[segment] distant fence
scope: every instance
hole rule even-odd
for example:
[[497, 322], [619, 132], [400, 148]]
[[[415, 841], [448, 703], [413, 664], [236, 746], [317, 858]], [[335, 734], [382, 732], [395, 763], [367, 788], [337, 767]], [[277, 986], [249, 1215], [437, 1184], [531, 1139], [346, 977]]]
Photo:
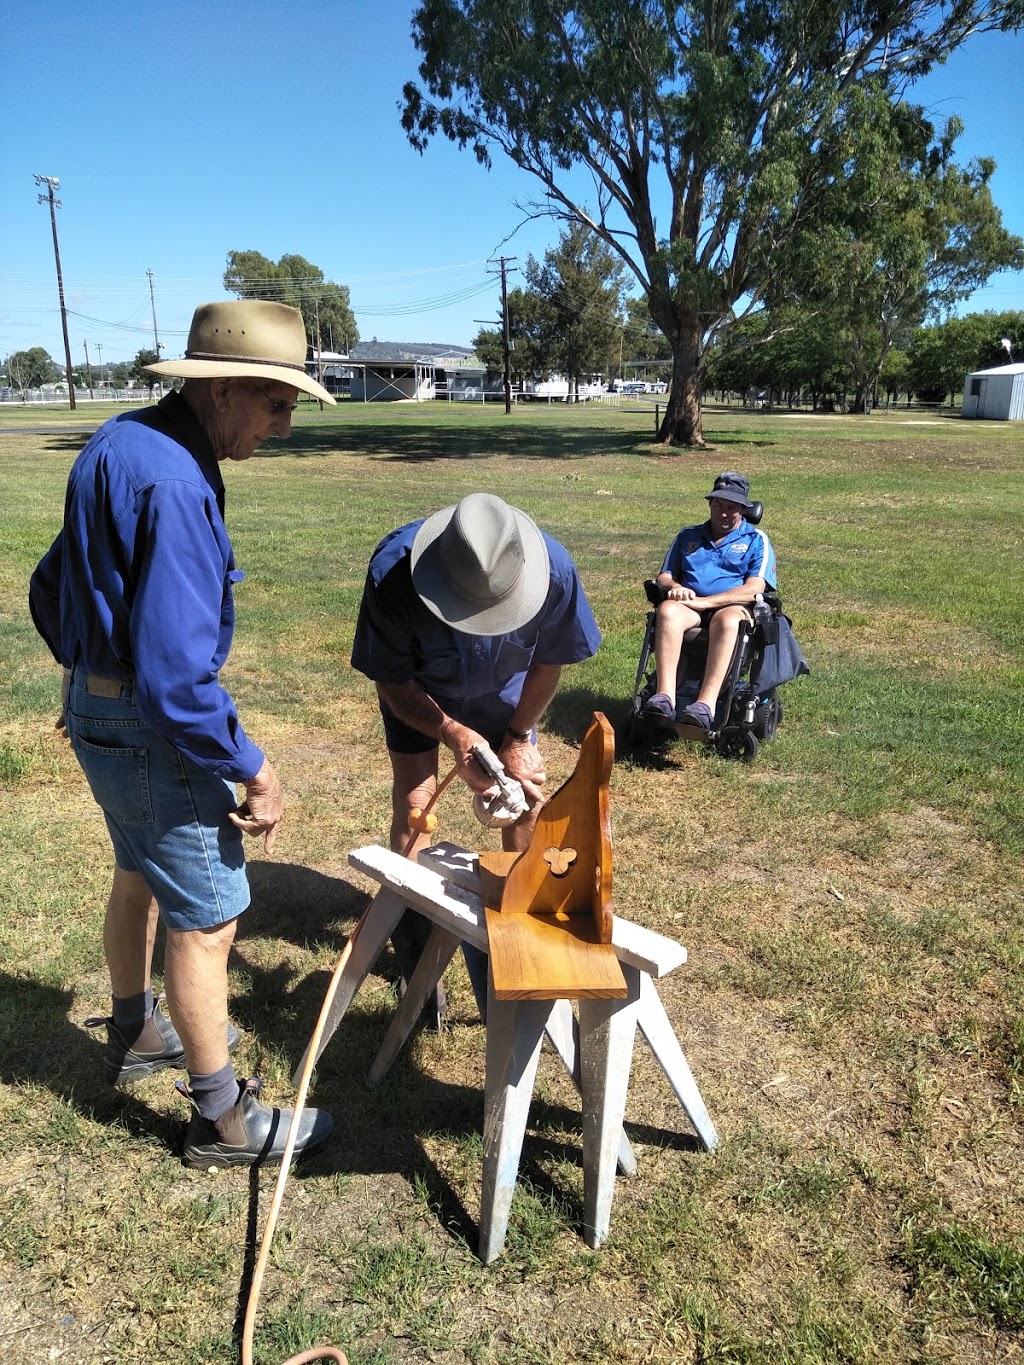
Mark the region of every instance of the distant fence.
[[[159, 386], [155, 386], [151, 394], [148, 388], [94, 388], [91, 393], [88, 389], [75, 389], [76, 403], [87, 404], [91, 402], [116, 403], [148, 403], [159, 397], [162, 391]], [[69, 401], [67, 392], [53, 389], [28, 389], [23, 396], [19, 390], [10, 388], [0, 388], [0, 403], [23, 405], [67, 405]]]

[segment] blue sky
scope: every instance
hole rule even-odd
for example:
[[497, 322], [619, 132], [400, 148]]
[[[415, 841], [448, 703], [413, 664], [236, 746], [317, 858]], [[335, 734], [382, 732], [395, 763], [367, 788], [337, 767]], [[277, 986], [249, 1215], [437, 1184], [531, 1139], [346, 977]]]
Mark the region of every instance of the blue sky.
[[[167, 355], [180, 354], [194, 304], [219, 297], [226, 252], [251, 248], [275, 259], [286, 252], [300, 253], [349, 289], [362, 338], [470, 343], [481, 319], [494, 319], [500, 296], [490, 260], [503, 253], [523, 263], [557, 241], [557, 225], [546, 219], [527, 222], [517, 206], [535, 195], [533, 179], [499, 158], [489, 173], [444, 141], [435, 141], [422, 157], [409, 146], [398, 121], [401, 87], [418, 66], [409, 34], [412, 0], [378, 0], [372, 7], [350, 0], [261, 0], [143, 5], [104, 0], [72, 6], [65, 0], [8, 0], [0, 51], [0, 356], [36, 344], [63, 358], [49, 213], [36, 199], [35, 173], [61, 179], [57, 219], [73, 360], [124, 361], [153, 342], [148, 272], [152, 269], [158, 328]], [[1024, 236], [1024, 146], [1020, 113], [1024, 36], [989, 35], [973, 40], [913, 94], [940, 119], [956, 113], [966, 124], [958, 159], [991, 154], [999, 164], [992, 188], [1007, 227]], [[1024, 308], [1024, 276], [1003, 274], [968, 302], [966, 309]]]

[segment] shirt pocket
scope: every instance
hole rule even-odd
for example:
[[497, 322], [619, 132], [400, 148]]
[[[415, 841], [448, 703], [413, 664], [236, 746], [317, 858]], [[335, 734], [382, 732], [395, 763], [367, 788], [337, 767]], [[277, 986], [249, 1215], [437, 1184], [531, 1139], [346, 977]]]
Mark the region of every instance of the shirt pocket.
[[97, 743], [75, 735], [73, 747], [95, 800], [105, 813], [126, 824], [153, 824], [153, 816], [148, 769], [148, 753], [147, 748]]

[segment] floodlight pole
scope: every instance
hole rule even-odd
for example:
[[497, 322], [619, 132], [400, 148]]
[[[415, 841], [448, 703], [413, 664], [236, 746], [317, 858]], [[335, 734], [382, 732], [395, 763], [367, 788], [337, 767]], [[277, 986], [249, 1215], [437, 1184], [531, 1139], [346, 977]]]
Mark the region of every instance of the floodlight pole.
[[70, 409], [76, 409], [73, 374], [69, 341], [55, 211], [61, 204], [61, 200], [55, 200], [54, 194], [59, 188], [59, 178], [53, 177], [34, 175], [36, 186], [46, 184], [47, 192], [38, 194], [37, 201], [41, 203], [48, 202], [50, 212], [55, 258], [66, 365], [66, 378], [68, 386]]

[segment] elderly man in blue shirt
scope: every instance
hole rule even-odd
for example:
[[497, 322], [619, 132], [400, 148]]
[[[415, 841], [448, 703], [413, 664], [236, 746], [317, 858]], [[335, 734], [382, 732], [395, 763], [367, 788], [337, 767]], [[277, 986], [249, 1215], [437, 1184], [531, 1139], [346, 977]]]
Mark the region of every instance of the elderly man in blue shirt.
[[749, 608], [757, 595], [777, 586], [775, 555], [767, 536], [743, 515], [750, 502], [749, 481], [740, 473], [724, 472], [715, 479], [712, 491], [708, 495], [710, 518], [703, 524], [685, 527], [679, 532], [666, 555], [657, 583], [663, 595], [655, 617], [656, 690], [641, 709], [643, 715], [672, 721], [676, 713], [676, 681], [682, 646], [704, 627], [708, 629], [708, 657], [698, 697], [681, 711], [679, 720], [706, 732], [713, 728], [718, 699], [729, 668], [741, 621], [753, 621]]
[[[354, 639], [352, 664], [376, 683], [393, 777], [391, 848], [415, 853], [430, 840], [411, 820], [411, 810], [425, 808], [436, 789], [439, 744], [450, 748], [459, 777], [475, 792], [485, 792], [493, 782], [471, 753], [482, 744], [522, 786], [530, 808], [515, 823], [502, 829], [503, 847], [514, 852], [528, 847], [543, 794], [544, 764], [537, 745], [536, 727], [558, 687], [562, 667], [595, 654], [602, 639], [569, 552], [523, 513], [492, 494], [475, 493], [425, 519], [398, 528], [379, 543], [371, 559]], [[403, 977], [408, 980], [427, 930], [422, 917], [408, 912], [393, 938]], [[478, 1000], [483, 1004], [478, 961], [466, 953]], [[432, 1005], [438, 1016], [443, 1007], [439, 998]]]
[[[147, 410], [117, 415], [101, 426], [79, 455], [69, 475], [63, 529], [33, 575], [29, 601], [35, 624], [65, 673], [63, 725], [107, 824], [116, 862], [103, 933], [113, 999], [112, 1017], [91, 1022], [106, 1025], [105, 1072], [113, 1084], [137, 1080], [164, 1068], [188, 1068], [191, 1112], [183, 1158], [192, 1167], [233, 1166], [280, 1160], [292, 1113], [259, 1102], [259, 1081], [238, 1081], [228, 1056], [239, 1036], [228, 1021], [227, 963], [239, 916], [250, 904], [242, 835], [262, 836], [269, 852], [282, 814], [281, 786], [273, 766], [242, 726], [234, 701], [218, 680], [234, 634], [233, 585], [241, 580], [225, 525], [221, 460], [244, 461], [268, 438], [286, 439], [299, 390], [333, 403], [333, 398], [305, 373], [306, 341], [301, 313], [276, 302], [242, 301], [201, 305], [194, 314], [185, 359], [150, 366], [157, 373], [185, 378], [184, 386]], [[170, 1018], [152, 996], [151, 965], [158, 920], [166, 929], [165, 982]], [[304, 1114], [296, 1150], [309, 1151], [323, 1143], [333, 1126], [328, 1114], [313, 1109]]]

